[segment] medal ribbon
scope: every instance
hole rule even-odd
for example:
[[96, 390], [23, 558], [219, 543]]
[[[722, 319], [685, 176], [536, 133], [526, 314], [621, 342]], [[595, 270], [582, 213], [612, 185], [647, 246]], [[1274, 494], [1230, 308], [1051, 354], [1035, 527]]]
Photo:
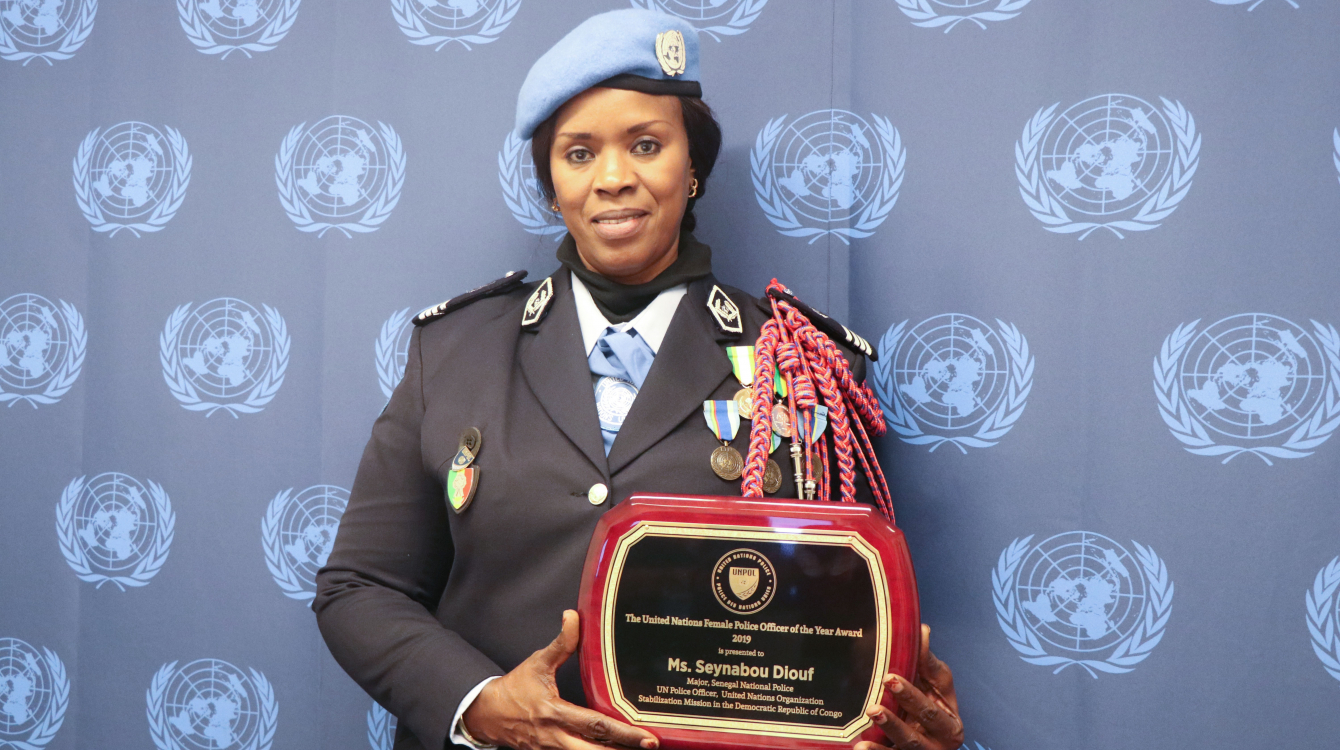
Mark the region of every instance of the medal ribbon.
[[718, 439], [724, 442], [729, 442], [733, 440], [738, 431], [740, 424], [738, 405], [732, 400], [725, 400], [717, 401], [709, 400], [703, 402], [703, 414], [709, 428]]
[[776, 392], [780, 397], [785, 398], [788, 396], [788, 390], [786, 382], [781, 373], [780, 368], [773, 371], [774, 377], [774, 385]]
[[823, 433], [826, 428], [828, 420], [828, 408], [824, 406], [815, 406], [811, 412], [802, 414], [798, 426], [802, 437], [807, 444], [813, 444]]
[[733, 346], [725, 348], [727, 355], [731, 362], [735, 377], [742, 386], [748, 386], [753, 385], [755, 365], [755, 348], [751, 346]]

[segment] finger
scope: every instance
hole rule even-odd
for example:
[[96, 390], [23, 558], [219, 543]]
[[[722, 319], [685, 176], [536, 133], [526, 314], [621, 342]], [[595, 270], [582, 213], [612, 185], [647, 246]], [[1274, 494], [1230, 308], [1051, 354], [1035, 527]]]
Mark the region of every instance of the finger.
[[564, 729], [574, 735], [596, 742], [646, 750], [656, 750], [659, 746], [659, 740], [647, 730], [635, 727], [589, 709], [584, 709], [568, 703], [561, 703], [558, 708], [557, 723]]
[[854, 746], [853, 750], [893, 750], [893, 748], [870, 741], [861, 741]]
[[947, 702], [957, 705], [952, 671], [947, 664], [927, 650], [919, 661], [918, 668], [918, 674], [919, 682], [923, 682], [932, 689], [934, 693]]
[[534, 654], [544, 668], [551, 672], [555, 671], [575, 652], [579, 639], [579, 618], [576, 612], [572, 610], [564, 610], [562, 617], [562, 626], [560, 632], [551, 643]]
[[910, 718], [920, 723], [927, 733], [937, 738], [948, 739], [958, 736], [962, 731], [962, 723], [952, 707], [943, 705], [932, 700], [910, 683], [895, 674], [886, 679], [889, 691]]
[[926, 736], [918, 732], [885, 708], [881, 707], [877, 711], [870, 713], [871, 717], [890, 740], [890, 745], [898, 750], [928, 750], [940, 746], [940, 743], [932, 744]]

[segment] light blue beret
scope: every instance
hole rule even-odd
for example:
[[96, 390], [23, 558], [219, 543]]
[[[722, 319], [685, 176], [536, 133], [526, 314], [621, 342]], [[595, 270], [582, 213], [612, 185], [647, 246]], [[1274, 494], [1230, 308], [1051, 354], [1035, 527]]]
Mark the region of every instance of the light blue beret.
[[515, 130], [520, 139], [529, 139], [538, 125], [574, 96], [598, 84], [613, 88], [630, 89], [656, 94], [702, 96], [699, 81], [699, 42], [697, 33], [688, 22], [676, 16], [645, 9], [622, 9], [595, 15], [580, 24], [540, 57], [530, 70], [518, 94]]

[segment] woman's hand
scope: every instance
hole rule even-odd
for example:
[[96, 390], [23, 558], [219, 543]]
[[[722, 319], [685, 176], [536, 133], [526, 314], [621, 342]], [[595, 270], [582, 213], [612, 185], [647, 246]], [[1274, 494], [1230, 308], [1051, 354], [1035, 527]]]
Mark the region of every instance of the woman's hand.
[[930, 628], [923, 624], [920, 655], [915, 683], [911, 683], [896, 674], [885, 678], [886, 688], [901, 708], [904, 718], [900, 718], [882, 705], [871, 706], [866, 712], [882, 729], [889, 741], [887, 746], [868, 741], [857, 743], [855, 750], [954, 750], [964, 743], [963, 725], [959, 714], [951, 669], [929, 651]]
[[609, 745], [654, 750], [660, 745], [658, 739], [649, 732], [623, 723], [594, 711], [579, 707], [560, 699], [555, 680], [555, 672], [576, 650], [579, 638], [579, 619], [576, 611], [566, 610], [563, 614], [561, 633], [548, 646], [537, 651], [506, 675], [487, 684], [462, 715], [465, 730], [472, 737], [484, 743], [522, 750], [601, 750]]

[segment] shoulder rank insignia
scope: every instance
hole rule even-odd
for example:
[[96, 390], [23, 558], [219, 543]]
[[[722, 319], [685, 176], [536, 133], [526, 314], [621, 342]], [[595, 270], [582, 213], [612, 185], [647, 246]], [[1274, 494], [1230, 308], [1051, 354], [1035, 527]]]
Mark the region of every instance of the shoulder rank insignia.
[[835, 320], [797, 299], [789, 289], [779, 291], [770, 287], [768, 294], [780, 300], [784, 300], [797, 308], [814, 326], [834, 340], [844, 344], [849, 348], [864, 355], [873, 361], [877, 361], [877, 353], [868, 341]]
[[552, 277], [546, 277], [537, 287], [528, 299], [524, 307], [521, 325], [523, 329], [533, 328], [539, 324], [546, 316], [550, 308], [554, 295]]
[[734, 301], [717, 285], [713, 285], [706, 304], [719, 328], [725, 333], [739, 334], [743, 333], [742, 319], [740, 310]]
[[508, 291], [520, 285], [528, 274], [526, 270], [510, 272], [500, 279], [452, 298], [435, 306], [425, 309], [412, 319], [415, 326], [422, 326], [452, 311], [463, 307], [480, 299]]

